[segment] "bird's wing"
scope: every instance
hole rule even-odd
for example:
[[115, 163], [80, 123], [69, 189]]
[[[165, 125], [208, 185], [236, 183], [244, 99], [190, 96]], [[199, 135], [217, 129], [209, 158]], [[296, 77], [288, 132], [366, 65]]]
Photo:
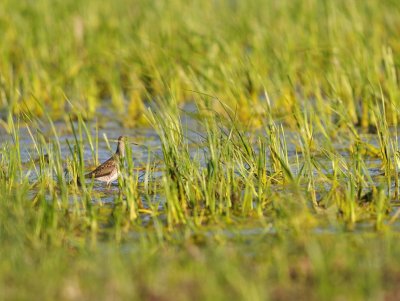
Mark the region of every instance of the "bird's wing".
[[112, 173], [113, 171], [117, 166], [118, 162], [112, 157], [99, 166], [94, 170], [85, 175], [85, 178], [94, 178], [106, 176]]

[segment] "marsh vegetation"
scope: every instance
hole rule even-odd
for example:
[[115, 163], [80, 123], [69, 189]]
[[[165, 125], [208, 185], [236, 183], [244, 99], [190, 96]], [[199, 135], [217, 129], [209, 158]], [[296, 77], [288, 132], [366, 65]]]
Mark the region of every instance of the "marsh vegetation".
[[[400, 4], [396, 1], [253, 0], [249, 1], [157, 1], [127, 0], [107, 1], [20, 1], [2, 0], [0, 8], [0, 300], [286, 300], [295, 299], [320, 300], [395, 300], [399, 298], [400, 263], [399, 146], [397, 125], [400, 115], [399, 65], [400, 59]], [[124, 134], [133, 144], [126, 144], [126, 156], [120, 165], [122, 176], [109, 187], [92, 179], [77, 185], [76, 180], [109, 157], [115, 150], [115, 138]]]

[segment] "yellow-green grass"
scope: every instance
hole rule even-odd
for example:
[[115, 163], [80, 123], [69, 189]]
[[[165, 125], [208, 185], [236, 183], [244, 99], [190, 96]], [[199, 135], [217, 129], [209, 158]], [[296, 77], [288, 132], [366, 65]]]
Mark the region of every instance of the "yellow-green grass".
[[[253, 0], [244, 2], [236, 1], [154, 1], [124, 0], [102, 3], [92, 0], [82, 2], [70, 1], [4, 1], [0, 5], [1, 107], [16, 113], [30, 112], [36, 115], [44, 114], [42, 104], [56, 118], [62, 118], [65, 109], [72, 112], [85, 111], [84, 118], [96, 118], [96, 111], [104, 100], [123, 116], [126, 127], [146, 122], [142, 117], [144, 102], [173, 93], [179, 103], [191, 101], [196, 95], [195, 91], [214, 95], [233, 108], [238, 108], [238, 117], [245, 122], [251, 117], [254, 126], [259, 126], [265, 114], [262, 101], [267, 94], [271, 100], [271, 109], [275, 117], [281, 117], [290, 125], [296, 123], [291, 113], [298, 102], [308, 102], [312, 99], [326, 121], [331, 120], [337, 111], [347, 114], [351, 122], [367, 127], [372, 123], [369, 109], [372, 100], [382, 92], [385, 96], [387, 118], [390, 123], [397, 123], [399, 106], [397, 69], [400, 46], [398, 41], [399, 5], [396, 1], [379, 2], [374, 0], [360, 1], [267, 1]], [[332, 104], [333, 108], [325, 107], [326, 103]]]
[[[396, 284], [400, 278], [399, 215], [399, 148], [397, 124], [399, 112], [398, 81], [400, 6], [396, 1], [260, 1], [94, 1], [5, 1], [0, 2], [0, 253], [0, 299], [11, 300], [283, 300], [298, 299], [323, 300], [396, 300], [400, 294]], [[114, 146], [111, 139], [125, 134], [138, 145], [128, 145], [126, 159], [121, 166], [123, 176], [110, 189], [91, 181], [77, 185], [76, 179], [107, 156]], [[192, 113], [184, 112], [184, 103], [192, 103]]]

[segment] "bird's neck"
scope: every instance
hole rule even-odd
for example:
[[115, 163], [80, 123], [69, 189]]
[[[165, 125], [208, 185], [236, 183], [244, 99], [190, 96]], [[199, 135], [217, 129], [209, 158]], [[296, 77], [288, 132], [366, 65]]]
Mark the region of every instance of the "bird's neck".
[[125, 157], [125, 153], [122, 149], [122, 152], [121, 150], [117, 150], [115, 154], [116, 157]]

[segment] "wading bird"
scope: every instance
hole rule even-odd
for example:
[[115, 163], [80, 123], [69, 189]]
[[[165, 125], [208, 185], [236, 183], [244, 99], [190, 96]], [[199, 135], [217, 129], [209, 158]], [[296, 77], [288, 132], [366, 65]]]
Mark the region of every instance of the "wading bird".
[[[86, 178], [94, 179], [100, 181], [105, 182], [109, 185], [118, 178], [120, 174], [119, 165], [121, 160], [125, 155], [125, 147], [126, 137], [120, 136], [118, 139], [117, 149], [114, 155], [106, 161], [97, 167], [97, 168], [85, 175], [85, 179]], [[78, 185], [80, 182], [78, 179]]]

